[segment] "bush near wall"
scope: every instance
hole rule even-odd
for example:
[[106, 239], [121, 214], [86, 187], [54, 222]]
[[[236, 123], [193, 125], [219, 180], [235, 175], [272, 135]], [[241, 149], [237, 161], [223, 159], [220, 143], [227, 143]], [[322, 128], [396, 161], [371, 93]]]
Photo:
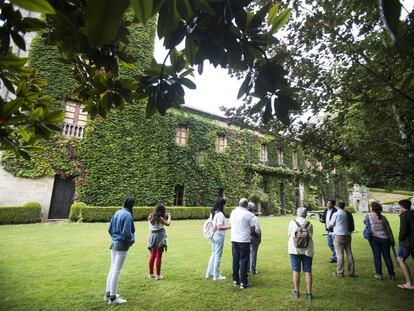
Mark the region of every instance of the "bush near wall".
[[32, 223], [41, 222], [41, 205], [36, 202], [29, 202], [21, 206], [6, 206], [0, 207], [0, 224], [15, 224]]
[[[84, 203], [78, 202], [72, 205], [69, 217], [71, 221], [92, 222], [108, 222], [114, 213], [122, 207], [116, 206], [103, 207], [97, 206], [89, 206]], [[195, 219], [205, 219], [209, 217], [211, 209], [211, 207], [167, 207], [167, 209], [171, 214], [172, 220]], [[133, 217], [135, 221], [146, 220], [150, 214], [154, 209], [154, 207], [133, 207]], [[233, 208], [229, 207], [224, 209], [226, 217], [228, 218]]]

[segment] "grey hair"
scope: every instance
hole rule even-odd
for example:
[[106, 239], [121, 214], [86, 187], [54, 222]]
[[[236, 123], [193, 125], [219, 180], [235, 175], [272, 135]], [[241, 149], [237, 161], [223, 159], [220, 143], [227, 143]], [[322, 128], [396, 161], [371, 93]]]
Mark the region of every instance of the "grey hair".
[[256, 207], [254, 203], [252, 202], [248, 202], [248, 207], [246, 208], [250, 211], [254, 211]]
[[248, 200], [246, 198], [242, 198], [241, 200], [240, 198], [239, 205], [240, 207], [247, 208], [248, 206]]
[[299, 217], [303, 217], [304, 219], [307, 215], [307, 209], [303, 207], [301, 207], [297, 209], [297, 216]]

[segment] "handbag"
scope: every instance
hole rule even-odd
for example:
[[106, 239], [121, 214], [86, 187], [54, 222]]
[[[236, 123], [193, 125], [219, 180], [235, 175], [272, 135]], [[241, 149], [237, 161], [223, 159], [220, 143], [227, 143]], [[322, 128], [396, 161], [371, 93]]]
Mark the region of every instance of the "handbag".
[[369, 216], [368, 214], [366, 220], [366, 225], [364, 230], [363, 231], [363, 235], [364, 239], [370, 240], [372, 239], [371, 226]]

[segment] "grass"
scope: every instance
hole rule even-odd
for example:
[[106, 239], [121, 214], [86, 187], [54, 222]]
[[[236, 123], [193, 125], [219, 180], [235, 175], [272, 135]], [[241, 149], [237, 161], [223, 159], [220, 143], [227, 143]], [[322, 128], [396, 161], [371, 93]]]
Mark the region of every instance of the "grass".
[[[105, 310], [109, 309], [130, 310], [338, 310], [405, 310], [414, 304], [414, 292], [397, 289], [397, 283], [387, 279], [380, 281], [375, 280], [371, 251], [366, 240], [362, 238], [362, 215], [355, 215], [357, 233], [353, 236], [353, 249], [358, 277], [338, 279], [330, 275], [335, 267], [328, 263], [329, 254], [323, 234], [323, 225], [313, 218], [314, 230], [315, 254], [313, 267], [315, 300], [308, 304], [303, 294], [297, 301], [290, 297], [291, 283], [290, 260], [287, 253], [287, 226], [292, 217], [278, 217], [260, 218], [263, 229], [263, 240], [259, 249], [258, 266], [259, 274], [249, 278], [253, 286], [245, 290], [233, 287], [231, 280], [231, 250], [230, 235], [226, 236], [225, 247], [220, 271], [229, 279], [218, 283], [203, 279], [210, 253], [210, 243], [201, 235], [203, 221], [175, 221], [167, 231], [170, 247], [164, 257], [162, 273], [167, 277], [161, 281], [151, 281], [146, 278], [148, 251], [145, 246], [148, 233], [147, 223], [136, 222], [136, 233], [137, 241], [129, 253], [120, 278], [119, 291], [129, 302], [124, 306], [107, 306], [102, 300], [106, 277], [109, 267], [109, 237], [106, 231], [108, 224], [91, 224], [65, 223], [0, 226], [0, 289], [1, 295], [0, 310]], [[398, 232], [398, 215], [387, 215], [396, 235]], [[400, 271], [396, 268], [398, 283], [403, 281]], [[409, 259], [410, 268], [414, 271], [413, 261]], [[304, 282], [300, 285], [304, 293]]]

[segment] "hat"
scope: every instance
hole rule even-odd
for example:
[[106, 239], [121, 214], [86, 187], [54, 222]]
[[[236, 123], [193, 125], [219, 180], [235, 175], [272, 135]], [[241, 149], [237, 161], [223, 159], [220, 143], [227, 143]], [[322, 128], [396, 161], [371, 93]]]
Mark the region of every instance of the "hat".
[[301, 217], [305, 218], [307, 215], [307, 209], [303, 207], [299, 208], [297, 210], [297, 216], [300, 217]]

